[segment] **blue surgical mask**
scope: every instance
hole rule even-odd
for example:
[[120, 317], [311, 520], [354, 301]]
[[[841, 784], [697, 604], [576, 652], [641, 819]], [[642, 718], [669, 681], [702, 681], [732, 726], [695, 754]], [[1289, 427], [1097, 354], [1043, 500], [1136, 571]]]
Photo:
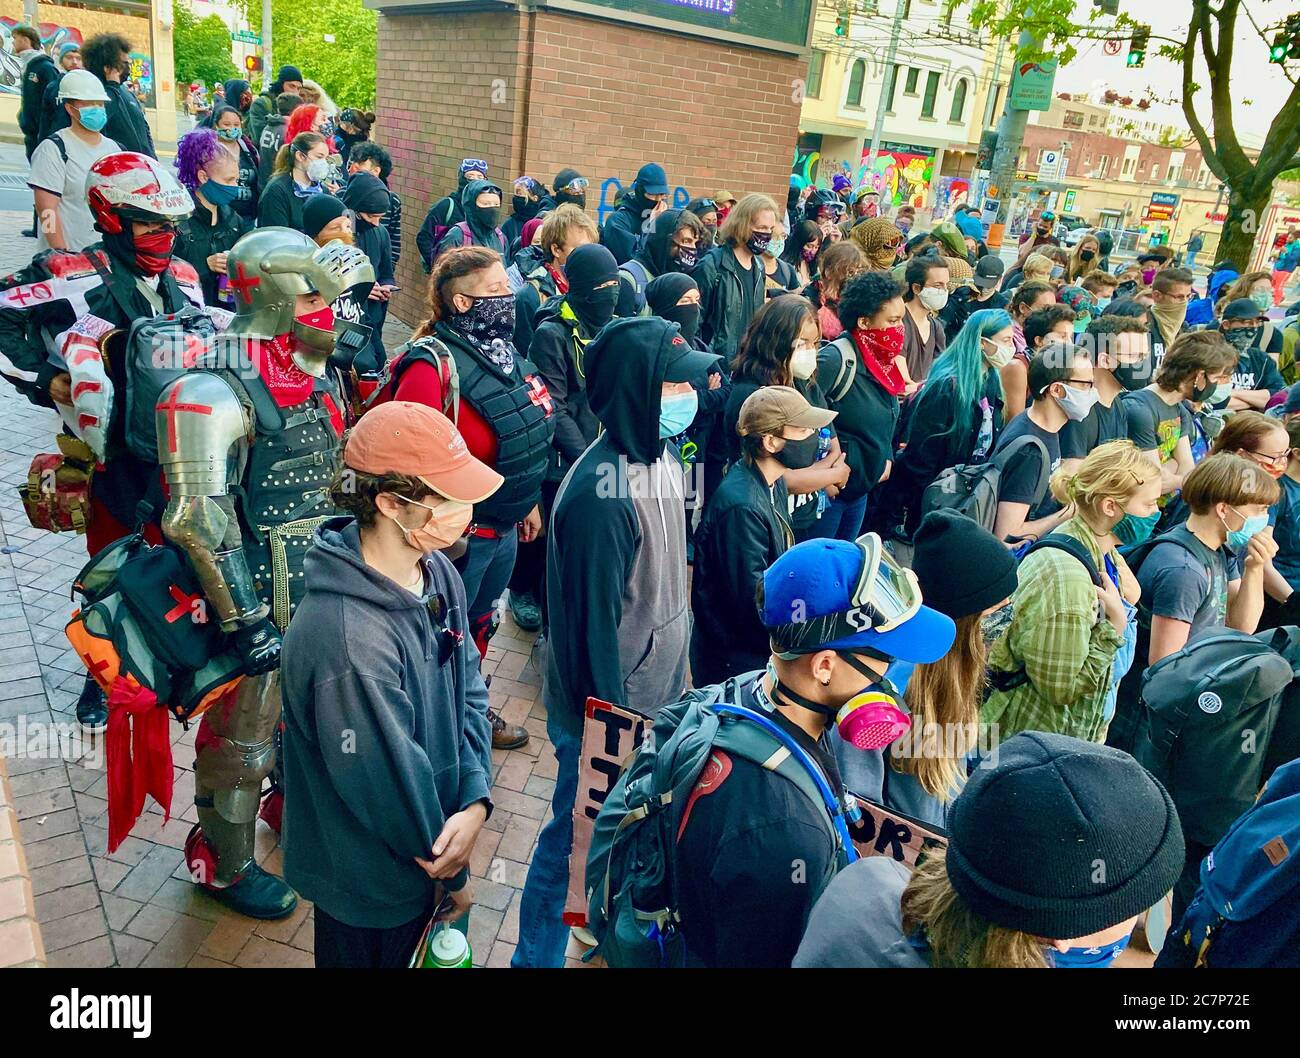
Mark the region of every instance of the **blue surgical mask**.
[[698, 410], [698, 396], [693, 388], [687, 392], [661, 397], [659, 436], [664, 439], [676, 436], [686, 430], [692, 423]]
[[[1227, 541], [1230, 548], [1237, 553], [1245, 550], [1251, 537], [1258, 533], [1268, 525], [1268, 515], [1264, 513], [1247, 518], [1240, 530], [1229, 531]], [[1230, 507], [1233, 512], [1240, 515], [1236, 508]]]
[[1099, 948], [1089, 948], [1073, 947], [1064, 952], [1053, 949], [1049, 951], [1049, 957], [1054, 967], [1059, 968], [1107, 968], [1127, 946], [1131, 937], [1131, 933], [1117, 941]]
[[1112, 529], [1112, 533], [1122, 545], [1133, 545], [1142, 543], [1150, 537], [1162, 514], [1158, 510], [1147, 518], [1143, 518], [1127, 513], [1123, 517]]
[[101, 131], [107, 123], [107, 114], [105, 106], [79, 108], [78, 115], [82, 125], [88, 130], [95, 132]]
[[1112, 301], [1112, 297], [1098, 297], [1096, 300], [1099, 315]]
[[228, 206], [238, 199], [240, 191], [239, 185], [228, 185], [220, 184], [209, 179], [199, 186], [198, 191], [215, 207]]

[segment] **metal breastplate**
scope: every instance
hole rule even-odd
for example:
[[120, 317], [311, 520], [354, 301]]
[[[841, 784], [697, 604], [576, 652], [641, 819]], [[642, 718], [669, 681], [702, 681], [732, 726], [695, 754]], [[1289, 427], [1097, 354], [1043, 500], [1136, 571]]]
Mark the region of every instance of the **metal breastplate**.
[[324, 519], [336, 513], [328, 493], [338, 467], [340, 440], [331, 423], [330, 414], [320, 393], [313, 393], [305, 402], [284, 409], [285, 427], [277, 433], [263, 433], [260, 423], [244, 472], [239, 507], [247, 561], [260, 597], [270, 607], [273, 620], [282, 630], [304, 593], [303, 562], [315, 529]]

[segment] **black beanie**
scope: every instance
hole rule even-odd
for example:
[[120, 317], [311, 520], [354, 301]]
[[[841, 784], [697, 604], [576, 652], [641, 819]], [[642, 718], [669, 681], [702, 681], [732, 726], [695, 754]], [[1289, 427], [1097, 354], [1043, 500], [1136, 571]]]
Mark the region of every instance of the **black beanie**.
[[692, 289], [698, 289], [698, 285], [692, 277], [684, 273], [670, 272], [652, 279], [645, 289], [646, 303], [651, 313], [666, 318], [675, 318], [665, 314], [677, 306], [682, 296]]
[[967, 516], [944, 510], [936, 510], [926, 515], [915, 534], [912, 567], [918, 579], [925, 604], [955, 620], [978, 613], [1007, 599], [1017, 587], [1017, 563], [1013, 554], [991, 533]]
[[388, 191], [380, 180], [371, 174], [362, 172], [352, 176], [344, 193], [344, 203], [356, 212], [385, 214], [391, 206], [391, 199]]
[[1059, 734], [1023, 731], [1004, 742], [973, 774], [949, 811], [946, 871], [953, 888], [973, 912], [996, 925], [1053, 940], [1079, 939], [1114, 926], [1151, 907], [1171, 890], [1184, 866], [1184, 844], [1179, 818], [1169, 794], [1134, 758], [1122, 751]]
[[564, 271], [570, 290], [585, 294], [590, 292], [602, 283], [618, 279], [618, 265], [616, 260], [607, 248], [597, 243], [583, 244], [574, 250], [565, 261]]
[[571, 168], [566, 168], [559, 171], [556, 176], [553, 185], [553, 190], [557, 192], [582, 175], [578, 170]]
[[308, 198], [303, 206], [303, 233], [313, 239], [330, 222], [345, 213], [346, 207], [343, 201], [330, 194], [317, 194]]

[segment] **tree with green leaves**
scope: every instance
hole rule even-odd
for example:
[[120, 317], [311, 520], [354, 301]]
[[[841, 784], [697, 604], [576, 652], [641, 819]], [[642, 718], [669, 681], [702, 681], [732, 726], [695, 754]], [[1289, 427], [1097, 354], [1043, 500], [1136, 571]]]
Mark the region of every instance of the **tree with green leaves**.
[[[1189, 0], [1189, 21], [1185, 35], [1178, 40], [1153, 34], [1150, 40], [1161, 42], [1156, 54], [1181, 68], [1181, 104], [1191, 132], [1203, 152], [1207, 168], [1228, 187], [1228, 208], [1217, 256], [1244, 268], [1249, 260], [1259, 226], [1279, 175], [1300, 163], [1300, 79], [1283, 65], [1278, 67], [1292, 86], [1279, 105], [1257, 158], [1252, 159], [1240, 143], [1235, 126], [1232, 74], [1234, 63], [1266, 62], [1269, 40], [1242, 0]], [[1111, 38], [1139, 23], [1125, 12], [1116, 17], [1112, 27], [1095, 25], [1100, 13], [1094, 8], [1090, 25], [1076, 23], [1075, 0], [971, 0], [971, 23], [1005, 37], [1026, 29], [1043, 42], [1043, 49], [1027, 49], [1015, 56], [1018, 63], [1055, 55], [1065, 65], [1077, 52], [1074, 40]], [[1249, 57], [1236, 55], [1238, 20], [1243, 12], [1260, 39], [1258, 55], [1253, 47]], [[1199, 55], [1210, 72], [1208, 91], [1194, 80], [1195, 60]], [[950, 0], [950, 9], [959, 6], [967, 0]]]
[[[238, 76], [232, 58], [231, 37], [226, 25], [217, 15], [210, 15], [200, 21], [185, 4], [177, 4], [174, 9], [174, 67], [176, 84], [186, 86], [197, 81], [210, 88], [213, 84]], [[178, 91], [178, 98], [183, 98], [185, 93]]]
[[[374, 105], [377, 46], [377, 12], [364, 7], [361, 0], [275, 0], [272, 9], [272, 75], [284, 64], [296, 65], [306, 77], [319, 83], [338, 105], [370, 109]], [[237, 4], [256, 33], [261, 31], [262, 0], [237, 0]]]

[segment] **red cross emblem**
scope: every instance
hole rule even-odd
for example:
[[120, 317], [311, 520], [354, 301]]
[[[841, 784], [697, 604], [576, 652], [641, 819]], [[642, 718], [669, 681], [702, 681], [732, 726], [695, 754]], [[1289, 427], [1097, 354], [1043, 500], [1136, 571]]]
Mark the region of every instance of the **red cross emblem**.
[[175, 453], [177, 449], [176, 412], [183, 411], [206, 415], [212, 415], [213, 407], [190, 403], [177, 402], [177, 394], [182, 385], [184, 380], [178, 380], [173, 386], [165, 401], [156, 405], [156, 410], [166, 412], [168, 417], [167, 430], [168, 449], [169, 453]]
[[247, 275], [241, 261], [236, 266], [236, 276], [229, 279], [230, 285], [236, 289], [243, 302], [252, 305], [252, 289], [261, 283], [261, 278]]
[[548, 391], [544, 383], [537, 375], [527, 377], [530, 401], [534, 404], [543, 408], [547, 417], [551, 416], [553, 412], [553, 404]]
[[110, 662], [106, 659], [95, 662], [89, 652], [85, 652], [80, 655], [92, 677], [96, 677], [102, 672], [106, 671], [110, 666]]
[[28, 287], [16, 287], [10, 291], [10, 300], [24, 307], [29, 300], [41, 301], [50, 299], [50, 290], [46, 284], [38, 284]]
[[[174, 623], [193, 612], [194, 605], [201, 597], [201, 593], [187, 594], [178, 585], [169, 585], [169, 593], [177, 605], [171, 610], [167, 612], [164, 616], [168, 623]], [[206, 615], [200, 613], [196, 623], [206, 623]]]

